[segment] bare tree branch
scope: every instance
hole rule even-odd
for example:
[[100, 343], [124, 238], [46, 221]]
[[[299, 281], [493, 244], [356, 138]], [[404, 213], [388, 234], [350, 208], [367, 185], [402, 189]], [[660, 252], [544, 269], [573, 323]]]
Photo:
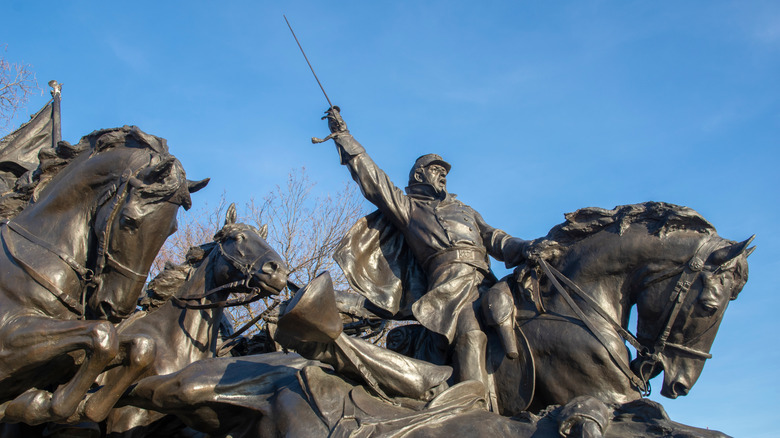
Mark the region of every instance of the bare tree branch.
[[[261, 201], [251, 198], [239, 216], [239, 220], [260, 227], [266, 223], [269, 229], [268, 242], [281, 256], [291, 271], [290, 279], [300, 285], [308, 284], [319, 272], [330, 271], [336, 289], [347, 290], [348, 284], [342, 272], [332, 258], [336, 246], [351, 227], [364, 213], [362, 205], [363, 199], [355, 185], [347, 185], [336, 194], [319, 197], [315, 195], [315, 183], [310, 182], [304, 168], [290, 171], [285, 185], [275, 187]], [[164, 268], [166, 262], [182, 263], [188, 248], [211, 240], [214, 233], [220, 228], [227, 202], [224, 193], [217, 206], [179, 213], [179, 230], [166, 242], [154, 263], [152, 271], [154, 275]], [[266, 299], [245, 306], [226, 309], [236, 326], [241, 326], [268, 308], [273, 301]], [[245, 334], [250, 335], [261, 330], [265, 323], [261, 320]], [[290, 292], [285, 289], [279, 298], [286, 299], [290, 297]]]
[[7, 47], [3, 46], [0, 55], [0, 132], [3, 132], [8, 126], [18, 111], [22, 110], [26, 105], [29, 98], [33, 93], [40, 90], [35, 75], [31, 69], [32, 66], [28, 64], [10, 62], [5, 58], [4, 53]]

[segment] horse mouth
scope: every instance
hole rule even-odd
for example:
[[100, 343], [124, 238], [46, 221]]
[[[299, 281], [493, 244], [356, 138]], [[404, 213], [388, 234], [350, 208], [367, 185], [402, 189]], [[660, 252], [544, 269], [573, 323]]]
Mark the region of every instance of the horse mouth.
[[249, 287], [260, 289], [265, 296], [277, 295], [286, 287], [287, 281], [286, 275], [281, 275], [277, 273], [270, 275], [263, 273], [259, 275], [253, 275], [249, 283]]
[[674, 382], [668, 385], [664, 384], [661, 390], [661, 395], [668, 398], [675, 399], [680, 396], [684, 396], [688, 394], [690, 390], [687, 386], [679, 382]]

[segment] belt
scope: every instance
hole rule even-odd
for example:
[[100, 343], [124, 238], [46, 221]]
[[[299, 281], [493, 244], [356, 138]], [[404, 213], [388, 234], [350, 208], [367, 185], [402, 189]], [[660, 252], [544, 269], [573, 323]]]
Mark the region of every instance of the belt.
[[423, 265], [427, 272], [431, 272], [437, 268], [446, 264], [457, 262], [466, 263], [479, 268], [487, 269], [486, 252], [482, 249], [457, 247], [444, 250], [431, 256], [426, 259]]

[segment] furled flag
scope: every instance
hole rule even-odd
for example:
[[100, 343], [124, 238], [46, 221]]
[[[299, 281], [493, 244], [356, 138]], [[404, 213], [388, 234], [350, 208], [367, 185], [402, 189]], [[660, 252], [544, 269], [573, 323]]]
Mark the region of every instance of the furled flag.
[[28, 171], [35, 170], [39, 166], [38, 154], [44, 148], [56, 146], [56, 142], [61, 139], [60, 126], [60, 93], [61, 85], [55, 81], [51, 81], [53, 99], [51, 100], [26, 123], [13, 132], [0, 139], [0, 194], [13, 189], [16, 180]]

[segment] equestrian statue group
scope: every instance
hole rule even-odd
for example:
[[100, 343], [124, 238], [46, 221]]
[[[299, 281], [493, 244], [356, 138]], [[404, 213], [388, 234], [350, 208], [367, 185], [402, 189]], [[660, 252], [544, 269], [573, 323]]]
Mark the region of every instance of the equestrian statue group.
[[[188, 180], [180, 162], [170, 154], [165, 140], [130, 127], [94, 131], [75, 145], [60, 141], [39, 151], [37, 167], [15, 173], [0, 199], [0, 437], [30, 436], [135, 437], [599, 437], [648, 436], [720, 437], [724, 434], [673, 422], [658, 403], [648, 400], [650, 380], [663, 372], [660, 394], [672, 398], [688, 394], [698, 379], [729, 301], [736, 299], [747, 280], [751, 238], [740, 243], [719, 237], [712, 225], [692, 209], [660, 202], [577, 210], [542, 238], [524, 241], [486, 223], [479, 213], [446, 190], [451, 165], [437, 154], [423, 155], [414, 162], [404, 189], [398, 188], [351, 135], [336, 106], [325, 112], [331, 135], [314, 143], [333, 139], [340, 160], [376, 211], [356, 222], [333, 254], [349, 282], [351, 291], [335, 291], [328, 271], [301, 288], [289, 282], [285, 261], [266, 243], [267, 228], [238, 223], [233, 205], [213, 240], [191, 248], [182, 265], [170, 265], [147, 284], [149, 269], [167, 237], [175, 231], [178, 207], [190, 208], [191, 195], [209, 182]], [[276, 308], [270, 349], [255, 354], [225, 353], [223, 308], [278, 295], [288, 287], [293, 297]], [[344, 331], [346, 316], [368, 320], [404, 320], [387, 334], [385, 348]], [[490, 256], [515, 271], [499, 280], [490, 268]]]

